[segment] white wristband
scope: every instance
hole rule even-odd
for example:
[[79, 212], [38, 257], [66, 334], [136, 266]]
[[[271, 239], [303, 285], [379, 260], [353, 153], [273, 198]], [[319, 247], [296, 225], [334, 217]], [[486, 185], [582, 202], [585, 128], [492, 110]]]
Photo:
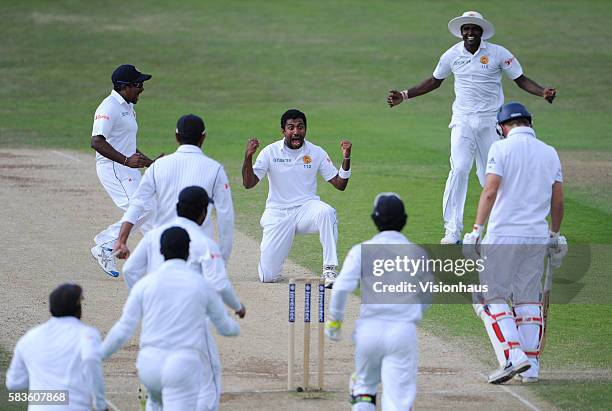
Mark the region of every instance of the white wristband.
[[409, 99], [408, 94], [408, 90], [403, 90], [399, 93], [401, 93], [403, 101], [405, 101]]
[[338, 176], [343, 179], [349, 179], [351, 175], [351, 169], [347, 170], [342, 169], [342, 167], [340, 167], [338, 171]]

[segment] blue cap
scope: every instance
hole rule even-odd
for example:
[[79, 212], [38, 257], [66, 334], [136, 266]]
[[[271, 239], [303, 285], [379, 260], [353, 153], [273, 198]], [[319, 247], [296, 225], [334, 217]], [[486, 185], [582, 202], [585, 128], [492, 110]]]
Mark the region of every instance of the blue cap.
[[188, 138], [199, 138], [204, 134], [205, 130], [205, 126], [204, 122], [202, 118], [196, 115], [192, 114], [181, 116], [177, 122], [176, 131], [180, 136]]
[[140, 83], [148, 80], [152, 78], [152, 76], [148, 74], [144, 74], [139, 71], [133, 65], [125, 64], [116, 68], [112, 74], [111, 79], [113, 84], [125, 84]]

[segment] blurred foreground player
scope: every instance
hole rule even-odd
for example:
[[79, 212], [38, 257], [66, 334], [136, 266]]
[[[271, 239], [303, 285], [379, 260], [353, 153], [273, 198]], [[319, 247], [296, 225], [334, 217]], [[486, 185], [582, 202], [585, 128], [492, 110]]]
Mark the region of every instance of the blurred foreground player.
[[[88, 409], [107, 410], [101, 361], [101, 340], [99, 332], [94, 328], [86, 325], [80, 321], [81, 315], [82, 288], [75, 284], [62, 284], [50, 294], [49, 301], [51, 319], [27, 332], [17, 343], [11, 363], [6, 374], [6, 386], [8, 390], [68, 390], [66, 408], [59, 405], [48, 406], [53, 409], [82, 410]], [[34, 406], [34, 409], [41, 409], [45, 406]]]
[[[410, 304], [362, 304], [354, 335], [355, 351], [355, 371], [351, 377], [350, 386], [350, 396], [353, 411], [376, 411], [376, 396], [378, 384], [382, 382], [383, 389], [382, 400], [382, 409], [386, 411], [411, 410], [416, 396], [416, 383], [418, 359], [418, 344], [416, 326], [427, 306], [415, 300]], [[334, 341], [339, 341], [341, 328], [347, 296], [360, 286], [361, 277], [362, 245], [371, 244], [389, 245], [394, 244], [408, 245], [413, 244], [400, 232], [406, 224], [407, 217], [402, 200], [395, 193], [381, 193], [375, 199], [372, 219], [380, 232], [371, 239], [352, 248], [345, 259], [342, 269], [333, 287], [330, 305], [330, 315], [325, 327], [325, 334]], [[416, 273], [415, 278], [421, 278], [423, 273]]]

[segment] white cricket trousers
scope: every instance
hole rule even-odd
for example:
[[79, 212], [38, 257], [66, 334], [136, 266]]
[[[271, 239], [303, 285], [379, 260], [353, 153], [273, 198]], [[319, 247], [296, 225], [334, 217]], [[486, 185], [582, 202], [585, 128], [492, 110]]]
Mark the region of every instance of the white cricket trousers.
[[[96, 165], [97, 174], [102, 185], [117, 207], [124, 211], [128, 210], [129, 202], [141, 181], [141, 175], [139, 170], [123, 166], [115, 162], [103, 162]], [[104, 230], [96, 235], [94, 240], [97, 245], [112, 248], [118, 237], [122, 223], [120, 220], [109, 226]], [[143, 234], [153, 228], [153, 204], [151, 204], [144, 214], [136, 222], [135, 227], [140, 229]]]
[[187, 411], [214, 410], [214, 404], [200, 402], [203, 387], [210, 387], [208, 381], [212, 376], [212, 369], [207, 353], [190, 349], [168, 350], [150, 347], [140, 349], [136, 364], [140, 381], [145, 385], [148, 395], [146, 411]]
[[[382, 398], [381, 405], [383, 411], [403, 411], [410, 410], [416, 397], [416, 384], [418, 361], [418, 342], [415, 324], [410, 322], [383, 321], [374, 319], [358, 319], [353, 337], [355, 348], [355, 372], [352, 377], [351, 395], [355, 396], [361, 394], [376, 395], [378, 384], [382, 382]], [[354, 409], [363, 408], [356, 405]]]
[[260, 248], [261, 254], [258, 267], [259, 277], [262, 282], [268, 282], [273, 281], [281, 275], [282, 267], [290, 251], [295, 234], [309, 234], [318, 232], [323, 250], [323, 265], [338, 265], [336, 245], [338, 236], [336, 212], [334, 208], [319, 200], [311, 200], [300, 206], [286, 209], [276, 209], [266, 208], [260, 222], [263, 229], [263, 235]]
[[453, 115], [449, 128], [451, 129], [451, 140], [450, 171], [446, 183], [443, 200], [443, 217], [446, 232], [454, 233], [460, 239], [463, 228], [463, 217], [468, 185], [469, 175], [475, 159], [477, 168], [477, 176], [482, 187], [485, 182], [485, 175], [488, 153], [492, 144], [499, 139], [495, 129], [496, 115], [460, 115]]

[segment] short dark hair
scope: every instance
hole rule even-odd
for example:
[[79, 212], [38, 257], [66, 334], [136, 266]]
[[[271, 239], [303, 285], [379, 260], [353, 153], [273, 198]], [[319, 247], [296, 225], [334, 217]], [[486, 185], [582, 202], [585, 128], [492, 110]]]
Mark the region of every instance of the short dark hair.
[[178, 201], [176, 207], [178, 216], [186, 218], [192, 221], [197, 221], [203, 214], [205, 215], [209, 202], [208, 194], [204, 188], [197, 186], [190, 186], [185, 188], [180, 192]]
[[288, 120], [293, 119], [302, 119], [304, 123], [304, 127], [307, 127], [307, 122], [305, 114], [299, 110], [295, 109], [289, 109], [281, 116], [280, 123], [282, 129], [285, 129], [286, 124]]
[[49, 304], [50, 312], [53, 317], [58, 317], [73, 316], [77, 318], [81, 318], [81, 305], [82, 289], [79, 285], [67, 283], [59, 286], [52, 291], [49, 296]]
[[374, 203], [374, 208], [371, 216], [379, 231], [401, 231], [404, 227], [407, 220], [407, 216], [403, 202], [397, 194], [389, 192], [377, 194]]
[[531, 119], [527, 117], [521, 117], [513, 119], [512, 119], [505, 122], [501, 123], [502, 125], [511, 126], [526, 126], [531, 127], [532, 123], [531, 124]]
[[187, 260], [189, 255], [189, 250], [190, 238], [186, 230], [178, 226], [174, 226], [167, 229], [162, 233], [160, 241], [160, 251], [166, 260], [178, 258], [180, 259]]

